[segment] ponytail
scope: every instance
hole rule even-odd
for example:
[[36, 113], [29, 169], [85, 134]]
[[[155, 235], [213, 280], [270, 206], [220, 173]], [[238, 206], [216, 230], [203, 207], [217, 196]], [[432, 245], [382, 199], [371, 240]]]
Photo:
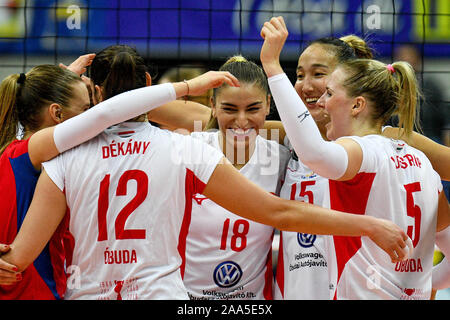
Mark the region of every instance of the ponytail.
[[398, 62], [388, 65], [378, 61], [369, 59], [355, 59], [342, 64], [337, 68], [343, 68], [346, 74], [346, 78], [343, 85], [347, 90], [347, 94], [352, 97], [363, 96], [373, 103], [372, 118], [374, 122], [384, 124], [394, 114], [398, 115], [399, 119], [399, 127], [403, 128], [402, 133], [406, 133], [407, 136], [411, 134], [415, 127], [420, 130], [417, 117], [418, 111], [417, 102], [419, 94], [420, 95], [414, 71], [408, 63], [404, 62]]
[[135, 62], [133, 58], [129, 53], [125, 52], [120, 52], [115, 56], [111, 65], [110, 70], [103, 84], [105, 99], [112, 97], [119, 94], [136, 88], [136, 77], [135, 79], [136, 66]]
[[17, 82], [19, 78], [19, 74], [12, 74], [3, 80], [0, 85], [0, 156], [4, 150], [16, 137], [19, 123], [16, 102], [18, 91], [20, 86]]
[[400, 131], [405, 132], [407, 136], [411, 134], [414, 129], [417, 129], [420, 133], [421, 128], [418, 115], [419, 111], [418, 99], [420, 95], [414, 71], [412, 67], [409, 63], [401, 61], [402, 62], [396, 62], [391, 65], [394, 71], [391, 76], [396, 80], [397, 89], [399, 94], [398, 110], [396, 111], [399, 121], [399, 127], [405, 129]]
[[125, 45], [114, 45], [104, 49], [97, 54], [88, 70], [89, 76], [95, 85], [99, 85], [103, 88], [105, 100], [121, 93], [146, 86], [146, 73], [148, 70], [144, 58], [139, 55], [135, 49]]

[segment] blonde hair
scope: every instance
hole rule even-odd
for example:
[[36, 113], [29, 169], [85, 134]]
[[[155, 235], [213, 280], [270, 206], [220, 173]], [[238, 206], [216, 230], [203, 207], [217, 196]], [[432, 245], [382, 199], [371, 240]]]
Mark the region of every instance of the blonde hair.
[[0, 154], [2, 154], [6, 146], [13, 141], [16, 137], [18, 130], [19, 121], [18, 118], [18, 113], [15, 109], [18, 86], [17, 81], [19, 78], [19, 74], [12, 74], [3, 80], [0, 86], [0, 127], [1, 125], [0, 134]]
[[372, 120], [383, 124], [394, 114], [398, 115], [399, 121], [399, 126], [406, 135], [410, 135], [415, 127], [420, 130], [420, 125], [418, 122], [418, 106], [417, 102], [420, 95], [414, 71], [410, 64], [406, 62], [396, 62], [390, 65], [385, 64], [376, 60], [366, 59], [357, 59], [348, 61], [338, 66], [344, 70], [347, 75], [343, 85], [347, 90], [347, 94], [353, 97], [359, 96], [363, 96], [373, 103], [373, 107]]
[[23, 126], [25, 131], [35, 131], [40, 128], [42, 122], [41, 109], [47, 105], [53, 103], [58, 103], [63, 108], [69, 106], [69, 101], [73, 96], [74, 91], [72, 86], [78, 81], [82, 82], [81, 78], [72, 72], [53, 65], [42, 65], [32, 68], [19, 82], [20, 74], [13, 74], [5, 78], [0, 85], [0, 155], [10, 143], [15, 140], [18, 131], [19, 123]]
[[351, 60], [358, 58], [373, 59], [373, 50], [365, 40], [355, 35], [351, 34], [339, 38], [331, 37], [325, 37], [316, 39], [312, 41], [309, 45], [318, 44], [326, 47], [327, 51], [333, 55], [336, 59], [338, 63], [342, 63], [346, 61]]
[[368, 44], [365, 40], [355, 35], [351, 34], [352, 35], [348, 35], [338, 38], [350, 46], [353, 50], [354, 51], [357, 58], [370, 59], [374, 58], [373, 57], [373, 50]]

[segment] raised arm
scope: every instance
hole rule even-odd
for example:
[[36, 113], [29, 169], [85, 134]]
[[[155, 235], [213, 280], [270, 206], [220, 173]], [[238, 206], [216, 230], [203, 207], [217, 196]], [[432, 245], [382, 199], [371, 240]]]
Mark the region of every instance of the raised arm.
[[62, 63], [59, 64], [59, 68], [60, 67], [64, 69], [67, 69], [75, 73], [80, 76], [86, 72], [87, 71], [87, 67], [91, 65], [94, 58], [95, 58], [95, 54], [91, 52], [91, 54], [82, 55], [74, 61], [68, 66], [67, 66]]
[[280, 64], [279, 57], [288, 33], [286, 26], [282, 17], [276, 17], [265, 23], [261, 31], [261, 36], [265, 39], [260, 54], [262, 64], [267, 76], [272, 95], [287, 135], [295, 151], [302, 162], [321, 176], [336, 180], [347, 180], [353, 178], [359, 171], [362, 161], [362, 150], [356, 142], [350, 139], [341, 139], [336, 142], [330, 142], [323, 139], [317, 126], [306, 107], [284, 72]]
[[223, 84], [224, 82], [232, 86], [238, 86], [239, 84], [236, 78], [227, 72], [220, 72], [210, 71], [187, 82], [168, 83], [136, 89], [131, 91], [120, 94], [100, 103], [87, 111], [56, 126], [40, 130], [31, 137], [29, 143], [29, 152], [31, 161], [36, 168], [39, 168], [41, 163], [51, 159], [61, 153], [94, 137], [110, 126], [133, 118], [149, 111], [177, 98], [185, 95], [189, 92], [190, 95], [200, 95], [209, 89], [217, 87]]
[[274, 196], [264, 190], [244, 177], [224, 158], [223, 163], [217, 166], [205, 188], [203, 194], [221, 206], [230, 211], [245, 218], [274, 227], [281, 230], [315, 234], [329, 234], [345, 236], [368, 236], [390, 256], [392, 261], [401, 260], [405, 255], [406, 242], [407, 236], [399, 227], [392, 222], [371, 217], [339, 212], [298, 201], [291, 201]]

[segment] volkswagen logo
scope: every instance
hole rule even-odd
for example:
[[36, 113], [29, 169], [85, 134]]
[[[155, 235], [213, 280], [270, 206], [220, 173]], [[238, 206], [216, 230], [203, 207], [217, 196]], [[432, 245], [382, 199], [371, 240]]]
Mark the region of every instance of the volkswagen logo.
[[299, 245], [305, 248], [307, 248], [312, 247], [316, 239], [316, 235], [303, 233], [298, 233], [297, 236], [297, 238]]
[[221, 263], [215, 268], [213, 276], [215, 284], [222, 288], [228, 288], [233, 286], [237, 284], [240, 280], [242, 276], [242, 271], [239, 265], [232, 261], [226, 261]]

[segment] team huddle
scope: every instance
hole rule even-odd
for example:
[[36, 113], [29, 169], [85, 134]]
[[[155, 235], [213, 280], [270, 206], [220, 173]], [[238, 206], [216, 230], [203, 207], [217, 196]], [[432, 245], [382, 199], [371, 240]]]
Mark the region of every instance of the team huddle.
[[[0, 299], [329, 299], [430, 299], [433, 291], [450, 287], [450, 209], [440, 180], [450, 180], [448, 164], [450, 150], [414, 132], [419, 92], [413, 68], [403, 61], [387, 65], [374, 59], [370, 48], [358, 36], [316, 39], [299, 56], [296, 83], [293, 87], [278, 61], [288, 33], [282, 16], [267, 21], [262, 28], [261, 67], [239, 55], [231, 58], [219, 69], [185, 81], [153, 85], [143, 58], [130, 46], [118, 45], [79, 58], [67, 68], [48, 65], [37, 66], [25, 74], [12, 74], [1, 83], [0, 182]], [[203, 94], [212, 89], [211, 106], [176, 99]], [[279, 251], [275, 277], [272, 268], [272, 245], [275, 232], [280, 231]], [[273, 100], [282, 121], [265, 121]], [[446, 255], [442, 262], [433, 268], [433, 256], [435, 245]], [[384, 126], [393, 114], [399, 118], [398, 128]], [[160, 128], [155, 123], [185, 130], [183, 134]], [[193, 121], [201, 121], [203, 132], [191, 131]], [[24, 133], [18, 139], [19, 122]]]

